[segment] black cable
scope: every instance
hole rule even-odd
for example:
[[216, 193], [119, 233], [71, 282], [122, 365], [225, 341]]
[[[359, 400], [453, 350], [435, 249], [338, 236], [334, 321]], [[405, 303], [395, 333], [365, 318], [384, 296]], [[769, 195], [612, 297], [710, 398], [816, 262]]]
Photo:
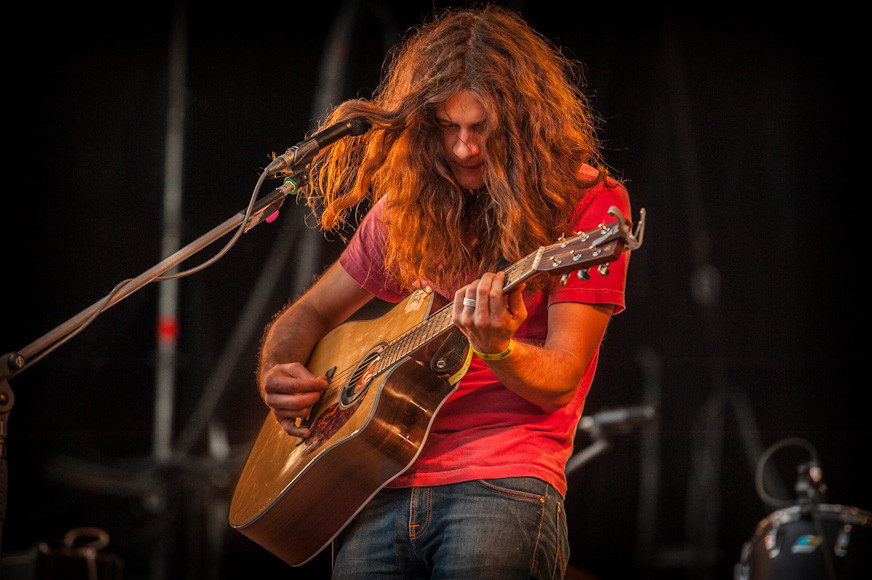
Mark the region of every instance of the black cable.
[[771, 496], [766, 492], [763, 479], [765, 468], [772, 455], [783, 448], [790, 446], [795, 446], [802, 447], [808, 450], [814, 465], [819, 465], [817, 451], [808, 441], [802, 438], [794, 437], [781, 440], [768, 448], [761, 456], [757, 464], [755, 476], [755, 484], [758, 494], [763, 502], [774, 507], [784, 507], [794, 504], [795, 500], [781, 499], [775, 498]]

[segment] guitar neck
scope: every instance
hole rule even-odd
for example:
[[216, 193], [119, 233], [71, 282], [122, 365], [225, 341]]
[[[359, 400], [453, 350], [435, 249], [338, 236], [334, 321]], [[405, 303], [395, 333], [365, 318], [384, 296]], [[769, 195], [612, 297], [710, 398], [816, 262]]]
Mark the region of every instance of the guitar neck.
[[[437, 311], [426, 319], [395, 339], [391, 341], [381, 353], [377, 372], [381, 372], [387, 369], [400, 360], [416, 351], [449, 330], [453, 328], [452, 313], [452, 305], [450, 304]], [[527, 279], [538, 272], [538, 267], [543, 251], [543, 247], [503, 270], [505, 277], [503, 291], [508, 292]]]
[[[544, 246], [503, 270], [505, 277], [503, 291], [508, 292], [536, 273], [545, 272], [567, 276], [569, 272], [585, 269], [597, 265], [606, 265], [627, 250], [634, 250], [641, 245], [644, 230], [645, 214], [643, 208], [636, 233], [631, 232], [630, 225], [616, 207], [611, 206], [608, 213], [617, 218], [613, 223], [605, 224], [586, 232], [580, 232], [569, 238], [561, 237], [559, 241], [548, 246]], [[452, 316], [452, 305], [447, 305], [390, 343], [380, 352], [377, 373], [384, 371], [403, 358], [412, 354], [453, 327]], [[607, 268], [601, 272], [607, 275]]]

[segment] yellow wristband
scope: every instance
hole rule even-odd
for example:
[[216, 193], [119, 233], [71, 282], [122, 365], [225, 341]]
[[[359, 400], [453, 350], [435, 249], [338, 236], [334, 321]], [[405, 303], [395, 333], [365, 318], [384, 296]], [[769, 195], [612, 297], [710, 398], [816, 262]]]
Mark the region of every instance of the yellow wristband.
[[474, 349], [471, 349], [474, 354], [483, 360], [500, 360], [504, 359], [510, 355], [514, 347], [514, 343], [511, 338], [507, 347], [504, 351], [497, 353], [482, 353]]

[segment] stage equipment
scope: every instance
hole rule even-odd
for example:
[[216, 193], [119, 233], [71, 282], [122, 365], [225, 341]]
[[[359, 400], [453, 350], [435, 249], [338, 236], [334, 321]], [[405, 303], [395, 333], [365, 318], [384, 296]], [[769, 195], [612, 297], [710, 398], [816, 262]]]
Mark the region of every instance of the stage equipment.
[[[872, 577], [872, 514], [859, 508], [826, 503], [827, 490], [815, 448], [807, 441], [800, 438], [788, 438], [775, 444], [761, 456], [756, 473], [757, 491], [764, 502], [770, 505], [789, 505], [772, 513], [758, 524], [751, 539], [742, 546], [740, 562], [734, 567], [734, 580], [856, 580]], [[796, 501], [784, 500], [769, 496], [763, 486], [763, 473], [767, 462], [775, 452], [787, 446], [798, 446], [807, 448], [812, 460], [797, 466]]]

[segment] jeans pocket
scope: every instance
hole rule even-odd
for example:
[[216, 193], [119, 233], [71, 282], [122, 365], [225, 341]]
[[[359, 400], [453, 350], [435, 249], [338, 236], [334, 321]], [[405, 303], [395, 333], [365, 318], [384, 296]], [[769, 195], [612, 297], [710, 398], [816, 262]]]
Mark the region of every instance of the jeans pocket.
[[534, 502], [541, 505], [545, 503], [546, 499], [546, 488], [547, 484], [535, 478], [526, 477], [522, 478], [515, 477], [513, 478], [485, 479], [477, 480], [478, 485], [484, 489], [499, 496]]

